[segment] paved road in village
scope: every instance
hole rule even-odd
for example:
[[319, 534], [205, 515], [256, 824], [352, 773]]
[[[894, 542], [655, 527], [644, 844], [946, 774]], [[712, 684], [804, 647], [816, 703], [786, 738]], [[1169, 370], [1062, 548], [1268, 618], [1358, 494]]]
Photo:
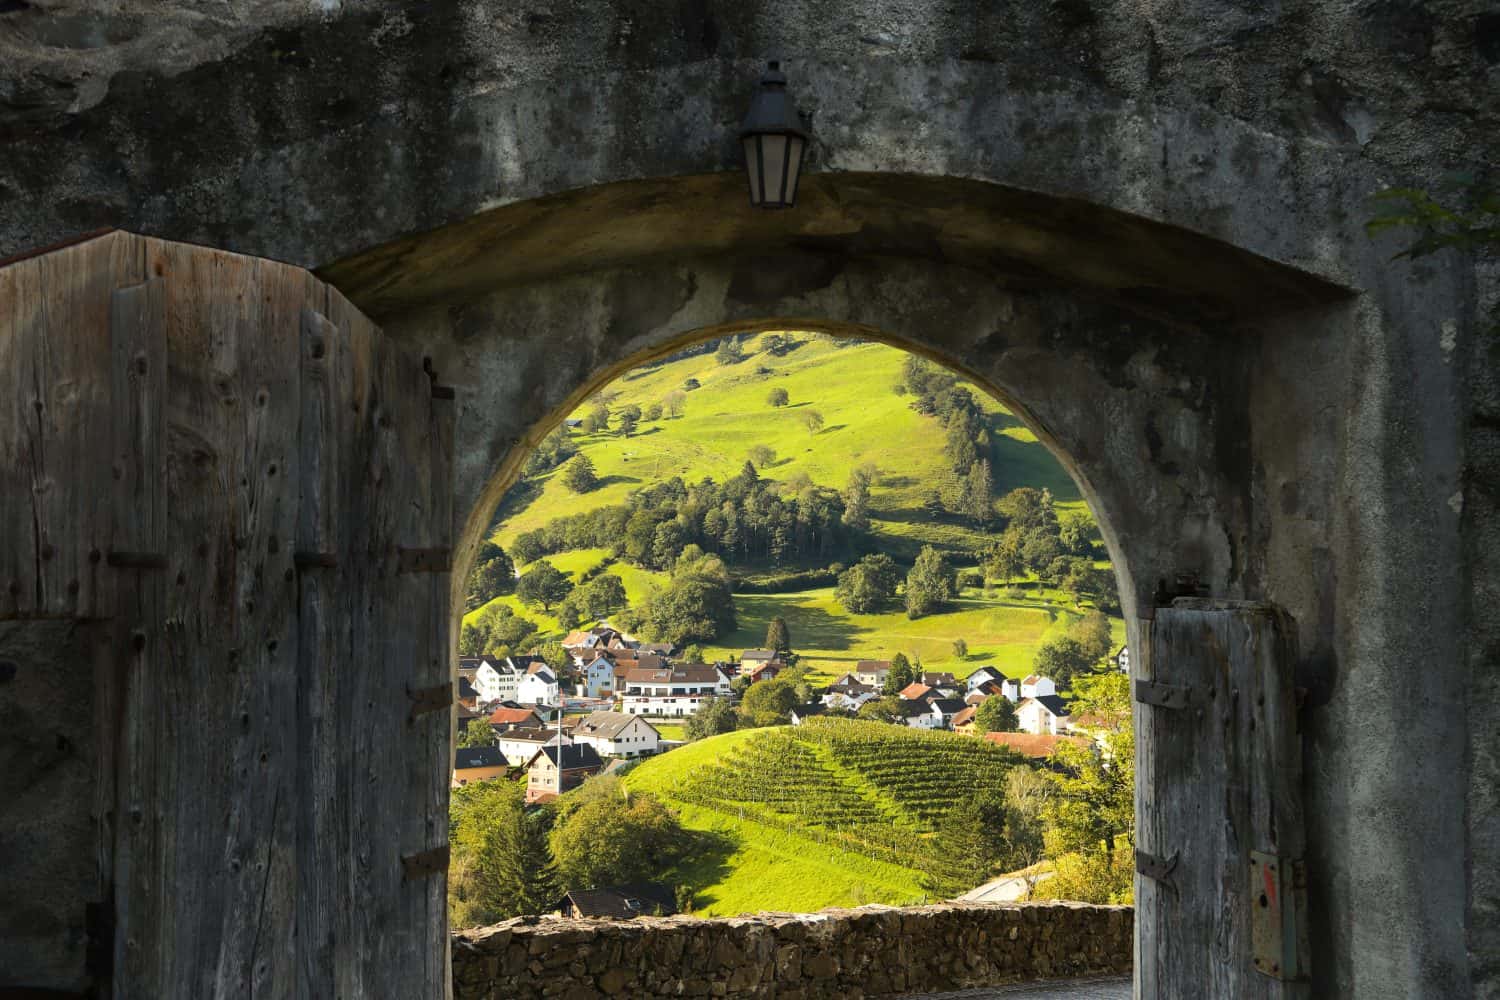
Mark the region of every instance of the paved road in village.
[[1128, 978], [1102, 980], [1043, 983], [1029, 983], [937, 994], [912, 994], [902, 1000], [1076, 1000], [1130, 1000], [1132, 983]]

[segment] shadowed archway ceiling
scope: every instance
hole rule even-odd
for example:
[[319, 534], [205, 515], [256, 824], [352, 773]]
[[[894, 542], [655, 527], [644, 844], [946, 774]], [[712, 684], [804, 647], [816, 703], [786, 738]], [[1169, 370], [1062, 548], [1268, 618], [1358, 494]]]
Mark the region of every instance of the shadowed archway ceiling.
[[948, 262], [991, 274], [1008, 287], [1069, 287], [1176, 321], [1222, 323], [1268, 315], [1341, 296], [1344, 290], [1329, 282], [1201, 235], [1088, 203], [965, 179], [866, 173], [814, 174], [805, 179], [798, 207], [783, 213], [750, 208], [740, 173], [721, 173], [607, 184], [504, 206], [337, 261], [318, 272], [368, 313], [383, 317], [442, 302], [462, 302], [496, 288], [634, 262], [772, 253], [786, 248], [835, 260], [864, 256], [905, 256]]

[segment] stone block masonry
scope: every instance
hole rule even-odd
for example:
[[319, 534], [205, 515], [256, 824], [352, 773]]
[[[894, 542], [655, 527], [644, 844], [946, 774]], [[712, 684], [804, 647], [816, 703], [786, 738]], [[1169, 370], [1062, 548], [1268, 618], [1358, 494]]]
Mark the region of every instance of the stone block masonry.
[[628, 922], [523, 918], [454, 935], [452, 960], [454, 1000], [678, 996], [779, 998], [783, 1000], [844, 1000], [986, 986], [1039, 979], [1128, 973], [1132, 962], [1133, 913], [1130, 907], [1053, 904], [941, 904], [907, 908], [867, 907], [799, 915], [772, 913], [717, 919], [641, 917]]

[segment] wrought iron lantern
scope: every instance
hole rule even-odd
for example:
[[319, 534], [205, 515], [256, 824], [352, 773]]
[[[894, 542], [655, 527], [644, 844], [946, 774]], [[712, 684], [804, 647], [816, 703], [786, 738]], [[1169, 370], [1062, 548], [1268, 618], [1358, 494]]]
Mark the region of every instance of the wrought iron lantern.
[[741, 130], [752, 206], [769, 209], [791, 208], [794, 204], [808, 137], [800, 123], [794, 104], [786, 89], [786, 77], [780, 72], [779, 62], [771, 61], [759, 82]]

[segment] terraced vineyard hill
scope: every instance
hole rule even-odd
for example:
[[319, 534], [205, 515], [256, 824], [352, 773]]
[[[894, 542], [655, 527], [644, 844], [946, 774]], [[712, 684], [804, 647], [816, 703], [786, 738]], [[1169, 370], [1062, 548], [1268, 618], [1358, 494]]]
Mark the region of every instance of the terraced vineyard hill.
[[924, 732], [872, 722], [815, 718], [802, 726], [747, 730], [705, 740], [638, 765], [625, 778], [628, 789], [654, 794], [680, 812], [686, 827], [716, 833], [726, 841], [726, 855], [704, 860], [684, 873], [684, 881], [699, 889], [700, 913], [719, 916], [767, 908], [799, 910], [869, 902], [902, 903], [923, 899], [922, 870], [940, 863], [931, 840], [941, 818], [976, 788], [1002, 784], [1009, 768], [1022, 765], [1007, 751], [980, 739], [943, 732]]

